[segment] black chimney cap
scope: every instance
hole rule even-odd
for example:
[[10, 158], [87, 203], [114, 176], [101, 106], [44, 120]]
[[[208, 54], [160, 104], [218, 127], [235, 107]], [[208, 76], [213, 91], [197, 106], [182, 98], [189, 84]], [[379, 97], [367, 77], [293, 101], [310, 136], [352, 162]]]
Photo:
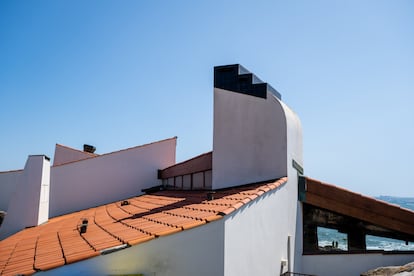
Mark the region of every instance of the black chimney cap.
[[218, 66], [214, 67], [214, 87], [240, 93], [262, 98], [267, 98], [267, 91], [271, 92], [279, 99], [281, 99], [281, 94], [269, 84], [264, 82], [255, 75], [239, 64], [233, 64], [229, 65]]
[[83, 151], [86, 152], [90, 153], [94, 153], [96, 149], [94, 146], [86, 144], [84, 144], [83, 147]]

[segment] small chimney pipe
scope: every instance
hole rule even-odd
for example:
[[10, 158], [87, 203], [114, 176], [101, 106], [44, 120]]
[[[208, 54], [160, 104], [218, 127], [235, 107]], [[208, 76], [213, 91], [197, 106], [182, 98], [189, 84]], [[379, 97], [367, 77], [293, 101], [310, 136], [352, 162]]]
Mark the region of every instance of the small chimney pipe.
[[83, 151], [86, 152], [90, 153], [94, 153], [96, 149], [94, 146], [86, 144], [84, 144], [83, 147]]

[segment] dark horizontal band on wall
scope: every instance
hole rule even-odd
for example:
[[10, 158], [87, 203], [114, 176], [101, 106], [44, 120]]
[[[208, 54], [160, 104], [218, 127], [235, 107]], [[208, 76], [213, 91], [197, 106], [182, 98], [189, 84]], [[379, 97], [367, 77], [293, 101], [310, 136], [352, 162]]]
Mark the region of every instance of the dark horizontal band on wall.
[[185, 175], [200, 172], [207, 171], [212, 169], [212, 151], [207, 153], [203, 154], [183, 162], [176, 164], [172, 166], [158, 171], [158, 179], [166, 179], [172, 177]]

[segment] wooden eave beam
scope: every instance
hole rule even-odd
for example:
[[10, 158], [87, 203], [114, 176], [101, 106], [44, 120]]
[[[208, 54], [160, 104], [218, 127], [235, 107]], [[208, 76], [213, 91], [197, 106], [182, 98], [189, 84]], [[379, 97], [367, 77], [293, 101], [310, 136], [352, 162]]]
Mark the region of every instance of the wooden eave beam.
[[400, 208], [399, 206], [390, 204], [337, 187], [330, 185], [308, 178], [306, 178], [306, 194], [304, 202], [312, 205], [321, 208], [358, 219], [382, 227], [410, 235], [414, 235], [414, 212], [409, 210]]
[[212, 152], [209, 152], [177, 164], [164, 169], [159, 171], [159, 179], [166, 179], [172, 177], [185, 175], [192, 174], [199, 172], [207, 171], [212, 169]]

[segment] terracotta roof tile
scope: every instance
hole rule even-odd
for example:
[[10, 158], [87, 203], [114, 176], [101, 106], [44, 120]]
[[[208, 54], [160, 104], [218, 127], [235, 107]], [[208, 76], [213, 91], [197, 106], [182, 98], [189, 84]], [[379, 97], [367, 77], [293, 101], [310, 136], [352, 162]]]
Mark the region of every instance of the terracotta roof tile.
[[246, 204], [250, 202], [251, 201], [253, 200], [248, 197], [245, 198], [240, 201], [244, 204]]
[[37, 261], [36, 259], [34, 265], [35, 269], [44, 271], [47, 270], [48, 270], [62, 266], [65, 264], [65, 260], [62, 258], [58, 260], [51, 260]]
[[[158, 237], [171, 234], [205, 224], [222, 218], [258, 197], [262, 194], [278, 187], [287, 181], [286, 177], [274, 182], [255, 184], [224, 190], [220, 190], [213, 193], [214, 199], [207, 200], [207, 191], [160, 191], [153, 194], [144, 195], [70, 214], [50, 219], [46, 224], [23, 230], [10, 237], [0, 241], [0, 275], [32, 274], [38, 271], [47, 270], [103, 254], [115, 247], [130, 246], [145, 242]], [[81, 233], [82, 224], [87, 220], [86, 233]]]
[[23, 266], [16, 268], [12, 269], [8, 268], [4, 269], [4, 270], [1, 275], [5, 276], [12, 275], [31, 275], [35, 273], [36, 271], [32, 268], [28, 266], [29, 267], [24, 267]]
[[219, 212], [223, 210], [228, 208], [229, 207], [225, 205], [207, 204], [191, 204], [184, 207], [187, 209], [199, 210], [211, 212]]
[[231, 213], [237, 209], [233, 207], [228, 207], [230, 208], [227, 208], [219, 213], [219, 215], [227, 215]]
[[148, 235], [143, 233], [142, 233], [139, 235], [135, 236], [135, 238], [131, 239], [128, 241], [128, 245], [134, 245], [150, 240], [155, 238], [155, 236]]

